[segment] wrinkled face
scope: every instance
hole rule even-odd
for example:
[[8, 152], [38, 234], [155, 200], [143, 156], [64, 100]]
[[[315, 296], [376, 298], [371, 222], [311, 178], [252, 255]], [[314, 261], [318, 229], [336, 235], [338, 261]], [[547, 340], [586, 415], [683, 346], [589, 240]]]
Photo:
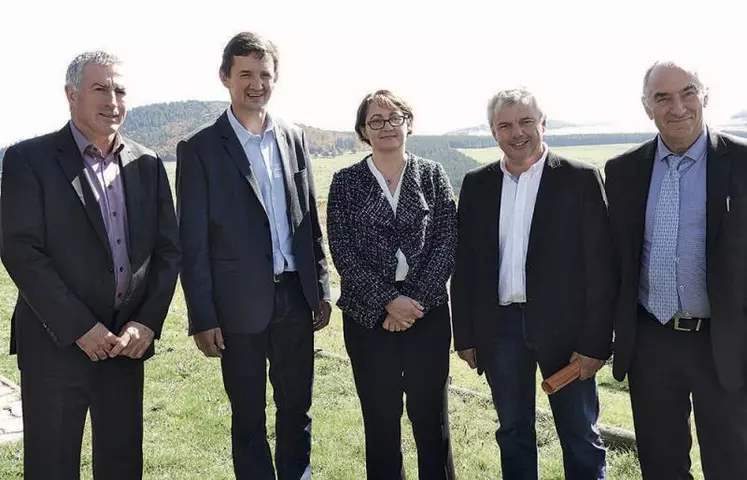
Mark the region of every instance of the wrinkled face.
[[404, 145], [406, 140], [410, 120], [403, 112], [398, 109], [392, 109], [378, 105], [376, 102], [371, 102], [368, 107], [366, 122], [365, 134], [370, 143], [373, 150], [382, 152], [401, 149]]
[[255, 54], [251, 54], [247, 56], [234, 56], [234, 63], [227, 77], [221, 70], [220, 75], [223, 85], [229, 90], [232, 106], [235, 111], [247, 113], [255, 113], [264, 111], [272, 95], [276, 79], [274, 68], [274, 62], [271, 55], [266, 55], [262, 58]]
[[508, 160], [521, 164], [534, 157], [539, 158], [543, 147], [543, 137], [546, 123], [537, 109], [530, 103], [519, 103], [517, 104], [506, 104], [501, 106], [496, 110], [491, 127], [492, 133]]
[[703, 130], [703, 109], [707, 106], [708, 96], [692, 74], [678, 67], [660, 66], [652, 70], [648, 83], [647, 95], [642, 99], [645, 110], [650, 119], [654, 121], [665, 143], [670, 146], [681, 145], [690, 146]]
[[65, 87], [67, 97], [71, 111], [71, 117], [74, 123], [89, 140], [93, 140], [114, 135], [124, 122], [126, 115], [126, 91], [124, 78], [120, 65], [105, 66], [90, 64], [83, 67], [83, 74], [80, 87], [77, 92], [70, 86]]

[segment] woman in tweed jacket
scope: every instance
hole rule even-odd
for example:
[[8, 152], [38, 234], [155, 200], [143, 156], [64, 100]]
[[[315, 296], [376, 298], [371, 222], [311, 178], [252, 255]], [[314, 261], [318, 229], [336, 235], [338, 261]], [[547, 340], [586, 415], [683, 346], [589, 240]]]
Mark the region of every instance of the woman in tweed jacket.
[[369, 479], [403, 479], [400, 428], [403, 394], [407, 393], [407, 409], [417, 447], [419, 478], [436, 480], [454, 478], [449, 436], [446, 394], [451, 336], [446, 284], [454, 265], [456, 238], [456, 210], [453, 192], [443, 167], [438, 163], [412, 155], [405, 150], [406, 139], [412, 130], [413, 111], [405, 102], [388, 91], [380, 90], [365, 97], [358, 110], [355, 129], [360, 139], [372, 146], [372, 153], [360, 162], [336, 172], [330, 188], [327, 217], [331, 256], [341, 278], [341, 295], [337, 304], [343, 312], [344, 334], [363, 414], [366, 442], [366, 466]]

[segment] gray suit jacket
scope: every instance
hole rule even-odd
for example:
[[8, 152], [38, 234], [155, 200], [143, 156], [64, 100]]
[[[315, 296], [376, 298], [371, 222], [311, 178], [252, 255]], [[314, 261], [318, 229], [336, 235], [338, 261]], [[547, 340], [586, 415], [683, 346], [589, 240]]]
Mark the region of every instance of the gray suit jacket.
[[[180, 143], [177, 148], [177, 211], [184, 256], [181, 278], [189, 314], [189, 333], [192, 334], [218, 327], [229, 333], [255, 333], [263, 330], [269, 323], [274, 307], [274, 292], [272, 250], [270, 227], [258, 183], [225, 112], [212, 124]], [[305, 297], [311, 310], [318, 311], [320, 299], [330, 300], [327, 267], [316, 203], [313, 178], [303, 131], [280, 121], [276, 121], [277, 144], [283, 165], [288, 214], [293, 235], [292, 246]]]
[[[84, 172], [84, 162], [68, 126], [59, 131], [11, 146], [5, 154], [0, 197], [2, 261], [20, 291], [14, 313], [11, 353], [18, 352], [20, 368], [66, 371], [91, 362], [74, 342], [100, 321], [116, 334], [126, 322], [133, 320], [150, 327], [159, 336], [174, 292], [180, 259], [177, 228], [172, 197], [163, 164], [154, 152], [126, 139], [120, 157], [127, 210], [129, 239], [128, 244], [132, 275], [131, 287], [117, 313], [113, 310], [115, 283], [111, 253], [101, 212]], [[143, 358], [153, 355], [152, 345]]]

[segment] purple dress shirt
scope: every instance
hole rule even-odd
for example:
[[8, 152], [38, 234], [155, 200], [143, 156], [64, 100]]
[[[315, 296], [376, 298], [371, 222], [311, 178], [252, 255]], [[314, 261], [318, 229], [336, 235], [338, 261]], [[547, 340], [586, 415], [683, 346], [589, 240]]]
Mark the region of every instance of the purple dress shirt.
[[106, 230], [111, 251], [115, 276], [115, 290], [114, 307], [118, 308], [127, 295], [131, 281], [131, 268], [128, 251], [126, 226], [127, 218], [125, 195], [122, 181], [119, 154], [124, 146], [118, 134], [110, 152], [107, 156], [97, 147], [90, 142], [85, 136], [71, 121], [70, 123], [74, 138], [83, 158], [89, 183], [98, 202]]

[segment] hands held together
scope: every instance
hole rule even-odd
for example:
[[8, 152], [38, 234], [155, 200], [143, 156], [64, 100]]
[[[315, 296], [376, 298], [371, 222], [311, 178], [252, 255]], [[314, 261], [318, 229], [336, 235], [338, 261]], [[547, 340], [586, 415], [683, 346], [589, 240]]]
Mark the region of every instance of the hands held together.
[[115, 335], [105, 326], [99, 322], [75, 342], [92, 361], [97, 361], [120, 356], [124, 356], [135, 359], [141, 358], [144, 353], [153, 341], [154, 333], [149, 327], [134, 321], [130, 321], [123, 327], [119, 336]]
[[401, 294], [386, 307], [387, 315], [382, 326], [386, 330], [392, 332], [397, 332], [404, 331], [411, 327], [416, 321], [424, 316], [423, 312], [424, 308], [419, 302]]

